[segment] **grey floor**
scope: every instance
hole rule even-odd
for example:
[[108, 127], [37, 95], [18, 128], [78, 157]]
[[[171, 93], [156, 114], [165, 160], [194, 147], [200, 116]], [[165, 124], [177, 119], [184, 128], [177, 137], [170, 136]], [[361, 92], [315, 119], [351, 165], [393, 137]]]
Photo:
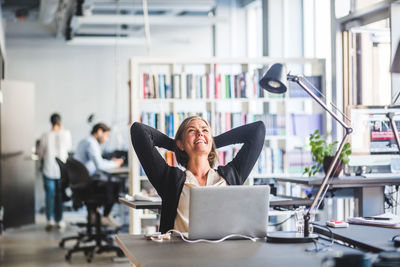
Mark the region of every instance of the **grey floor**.
[[59, 240], [63, 237], [72, 235], [78, 231], [78, 228], [71, 223], [74, 219], [72, 212], [69, 216], [64, 213], [64, 217], [73, 218], [72, 220], [67, 221], [67, 227], [64, 231], [56, 230], [45, 232], [45, 220], [43, 215], [36, 215], [36, 224], [12, 229], [7, 229], [0, 237], [0, 266], [68, 266], [113, 266], [124, 267], [131, 266], [126, 258], [120, 258], [116, 257], [115, 253], [111, 253], [95, 254], [92, 262], [88, 264], [82, 252], [73, 254], [70, 262], [65, 261], [64, 257], [68, 248], [72, 246], [74, 241], [70, 241], [70, 243], [66, 243], [66, 248], [58, 248]]

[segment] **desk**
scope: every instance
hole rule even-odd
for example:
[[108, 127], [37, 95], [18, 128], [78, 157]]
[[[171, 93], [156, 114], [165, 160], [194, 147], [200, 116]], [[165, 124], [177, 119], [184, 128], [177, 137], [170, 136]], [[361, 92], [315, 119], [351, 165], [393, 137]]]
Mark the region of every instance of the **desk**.
[[137, 209], [143, 209], [160, 210], [161, 208], [161, 201], [154, 202], [148, 201], [131, 201], [126, 199], [122, 197], [120, 197], [119, 200], [119, 202], [132, 208]]
[[116, 177], [127, 178], [129, 173], [129, 167], [118, 167], [120, 168], [115, 168], [103, 170], [100, 171], [109, 177]]
[[[107, 177], [108, 183], [117, 183], [119, 187], [118, 192], [119, 195], [124, 194], [128, 192], [128, 189], [126, 185], [127, 178], [129, 178], [129, 167], [118, 167], [120, 168], [115, 168], [103, 170], [100, 171]], [[122, 205], [118, 205], [119, 211], [120, 212], [118, 212], [121, 217], [123, 224], [124, 225], [128, 225], [129, 217], [125, 214], [128, 212]]]
[[101, 170], [102, 173], [106, 175], [109, 182], [113, 181], [113, 178], [117, 178], [117, 182], [120, 184], [120, 188], [119, 192], [127, 193], [128, 191], [125, 185], [127, 178], [129, 178], [129, 167], [118, 167], [120, 168], [115, 168], [103, 170]]
[[[386, 228], [373, 226], [361, 225], [350, 224], [348, 228], [330, 228], [334, 235], [334, 238], [355, 246], [364, 250], [372, 252], [390, 251], [395, 250], [394, 243], [391, 241], [394, 236], [400, 233], [399, 229]], [[323, 223], [314, 224], [314, 231], [320, 234], [330, 237], [331, 233], [324, 227], [318, 226]]]
[[[384, 213], [384, 185], [400, 185], [400, 175], [397, 177], [385, 177], [383, 173], [381, 178], [373, 177], [375, 178], [366, 178], [358, 176], [344, 176], [330, 179], [329, 184], [329, 190], [348, 188], [354, 189], [354, 196], [358, 201], [358, 206], [355, 211], [359, 213], [354, 216], [372, 216]], [[273, 180], [284, 182], [288, 182], [302, 184], [314, 187], [318, 187], [321, 185], [323, 177], [278, 177]]]
[[[292, 198], [278, 197], [271, 195], [270, 196], [270, 207], [285, 206], [285, 207], [292, 206], [310, 206], [312, 201], [311, 199]], [[157, 202], [145, 201], [131, 201], [127, 200], [124, 198], [120, 197], [119, 202], [128, 206], [135, 209], [143, 209], [160, 210], [161, 208], [161, 201]]]
[[[189, 244], [175, 237], [172, 240], [161, 243], [146, 240], [143, 235], [139, 235], [119, 234], [114, 237], [117, 243], [131, 262], [137, 266], [144, 266], [148, 267], [155, 266], [171, 267], [182, 266], [186, 267], [193, 266], [241, 266], [274, 266], [287, 267], [299, 266], [320, 267], [322, 259], [333, 252], [310, 253], [305, 251], [308, 248], [313, 248], [314, 244], [278, 244], [266, 243], [264, 239], [254, 242], [247, 240], [227, 240], [218, 244], [202, 243]], [[335, 249], [343, 251], [355, 251], [352, 249], [337, 245], [333, 245]]]

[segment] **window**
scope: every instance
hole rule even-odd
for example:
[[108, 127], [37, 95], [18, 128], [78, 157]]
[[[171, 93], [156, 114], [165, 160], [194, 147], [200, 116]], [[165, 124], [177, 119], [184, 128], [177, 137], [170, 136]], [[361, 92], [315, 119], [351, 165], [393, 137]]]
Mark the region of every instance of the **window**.
[[348, 105], [386, 105], [391, 104], [391, 86], [390, 63], [391, 58], [390, 49], [390, 34], [389, 19], [383, 19], [383, 20], [360, 26], [351, 27], [346, 31], [343, 32], [344, 38], [344, 62], [347, 62], [345, 69], [345, 82], [348, 86]]
[[247, 33], [246, 40], [246, 52], [248, 57], [261, 57], [263, 49], [262, 34], [262, 6], [260, 0], [257, 0], [253, 2], [246, 6], [246, 18], [247, 24], [246, 35]]

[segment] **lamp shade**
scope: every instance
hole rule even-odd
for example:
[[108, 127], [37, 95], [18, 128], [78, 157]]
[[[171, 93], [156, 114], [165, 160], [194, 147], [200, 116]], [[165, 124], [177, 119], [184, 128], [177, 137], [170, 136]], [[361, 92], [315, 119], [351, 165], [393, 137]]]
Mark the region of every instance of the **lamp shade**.
[[393, 61], [391, 69], [392, 74], [393, 73], [400, 73], [400, 42], [399, 42]]
[[287, 74], [285, 65], [284, 65], [280, 63], [276, 63], [268, 70], [259, 82], [259, 85], [264, 89], [271, 93], [281, 94], [286, 92], [287, 90]]

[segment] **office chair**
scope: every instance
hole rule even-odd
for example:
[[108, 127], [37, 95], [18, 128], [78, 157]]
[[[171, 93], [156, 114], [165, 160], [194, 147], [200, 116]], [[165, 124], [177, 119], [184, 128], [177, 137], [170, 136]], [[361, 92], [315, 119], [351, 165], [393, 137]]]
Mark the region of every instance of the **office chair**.
[[[56, 161], [60, 169], [61, 183], [61, 190], [62, 198], [63, 202], [67, 202], [71, 200], [71, 196], [67, 194], [67, 189], [69, 186], [69, 181], [66, 163], [63, 162], [63, 161], [56, 157]], [[66, 242], [72, 240], [81, 240], [85, 237], [86, 233], [81, 231], [76, 235], [74, 236], [65, 237], [60, 240], [59, 245], [60, 248], [64, 248]], [[87, 227], [87, 223], [74, 223], [79, 227]]]
[[[118, 230], [114, 230], [102, 229], [99, 212], [97, 211], [98, 207], [104, 205], [106, 198], [106, 195], [97, 193], [93, 186], [93, 181], [86, 168], [82, 163], [70, 157], [65, 165], [70, 188], [72, 192], [72, 197], [73, 205], [75, 209], [86, 205], [88, 212], [88, 218], [86, 230], [84, 238], [77, 239], [76, 245], [65, 254], [65, 259], [70, 261], [72, 253], [80, 251], [84, 252], [87, 262], [91, 262], [93, 257], [94, 252], [99, 253], [111, 251], [115, 251], [119, 257], [124, 255], [121, 249], [113, 244], [113, 240], [109, 235], [117, 233]], [[87, 243], [89, 242], [95, 242], [95, 245], [81, 246], [81, 243]], [[96, 215], [94, 223], [92, 219], [93, 218], [92, 214]]]

